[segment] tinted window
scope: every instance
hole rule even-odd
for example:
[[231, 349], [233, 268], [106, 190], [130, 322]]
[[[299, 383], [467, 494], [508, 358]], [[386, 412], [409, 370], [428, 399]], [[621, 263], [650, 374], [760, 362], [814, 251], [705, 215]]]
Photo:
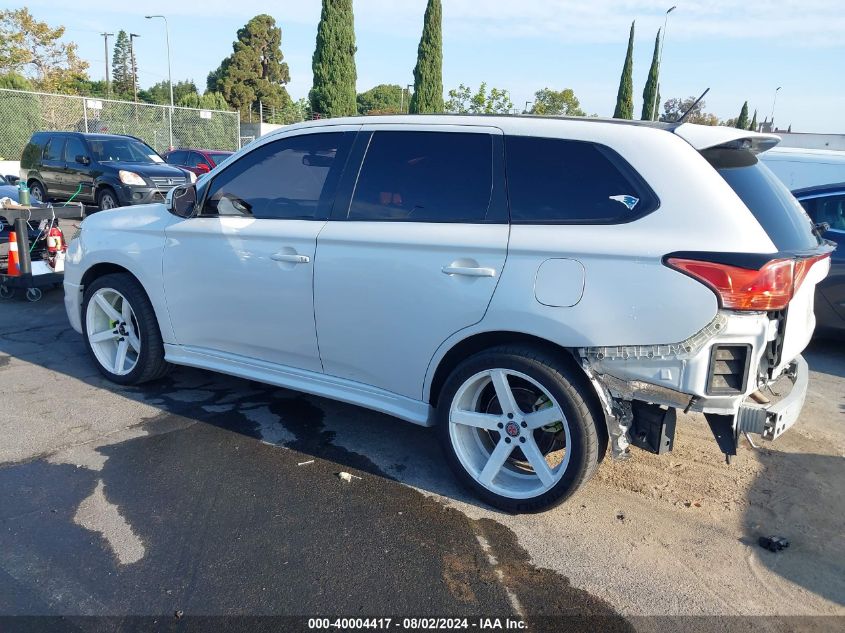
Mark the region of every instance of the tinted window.
[[827, 223], [832, 230], [845, 231], [845, 192], [833, 194], [801, 200], [801, 204], [816, 223]]
[[65, 137], [52, 137], [45, 148], [43, 158], [46, 161], [56, 161], [61, 160]]
[[188, 157], [186, 165], [190, 167], [195, 167], [199, 164], [203, 163], [208, 164], [208, 163], [205, 157], [195, 152], [191, 152]]
[[213, 152], [209, 152], [209, 155], [215, 165], [221, 163], [231, 155], [231, 153]]
[[587, 142], [529, 137], [506, 137], [506, 163], [512, 223], [603, 223], [631, 221], [657, 208], [657, 201], [655, 196], [631, 167], [617, 154], [608, 148]]
[[130, 138], [96, 138], [88, 140], [94, 158], [100, 162], [123, 162], [146, 163], [163, 163], [163, 159], [151, 148], [140, 141]]
[[[317, 214], [321, 204], [327, 205], [332, 195], [338, 172], [353, 135], [341, 133], [322, 133], [297, 136], [266, 144], [250, 152], [231, 164], [211, 182], [202, 214], [244, 216], [257, 218], [308, 219], [322, 216], [326, 206]], [[332, 169], [337, 160], [337, 169]]]
[[355, 220], [385, 220], [423, 222], [480, 222], [484, 220], [490, 201], [492, 186], [492, 140], [489, 134], [473, 133], [404, 132], [385, 131], [373, 133], [358, 180], [348, 216]]
[[87, 156], [87, 151], [81, 139], [77, 137], [68, 137], [65, 145], [64, 156], [64, 160], [67, 162], [74, 162], [77, 155], [78, 156]]
[[742, 200], [768, 235], [778, 250], [806, 250], [814, 248], [820, 243], [812, 231], [812, 224], [804, 210], [784, 184], [748, 150], [715, 148], [701, 152], [703, 156], [708, 160]]
[[187, 152], [181, 150], [177, 150], [168, 154], [166, 158], [166, 162], [170, 164], [177, 165], [184, 165], [186, 160]]

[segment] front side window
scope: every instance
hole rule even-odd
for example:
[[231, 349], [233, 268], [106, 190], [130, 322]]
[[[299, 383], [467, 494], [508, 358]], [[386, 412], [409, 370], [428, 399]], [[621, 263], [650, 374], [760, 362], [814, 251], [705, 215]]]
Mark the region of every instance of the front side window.
[[348, 214], [350, 220], [429, 222], [483, 222], [486, 215], [492, 193], [492, 137], [484, 133], [419, 132], [383, 131], [373, 133], [360, 173]]
[[64, 160], [69, 163], [75, 162], [77, 156], [87, 156], [87, 151], [81, 139], [74, 137], [69, 137], [66, 141], [64, 153]]
[[800, 200], [801, 204], [816, 224], [827, 223], [832, 231], [833, 230], [845, 232], [845, 192]]
[[195, 152], [191, 152], [189, 155], [185, 164], [189, 167], [196, 167], [200, 164], [207, 163], [207, 161], [204, 156]]
[[559, 139], [512, 136], [505, 139], [508, 187], [512, 222], [526, 224], [594, 224], [623, 223], [641, 217], [657, 208], [657, 198], [635, 171], [617, 154], [608, 148], [594, 143]]
[[340, 132], [299, 135], [268, 143], [246, 154], [230, 165], [211, 182], [202, 211], [202, 215], [242, 216], [260, 219], [312, 219], [323, 216], [334, 191], [338, 172], [341, 167], [353, 134]]
[[65, 141], [64, 137], [52, 137], [45, 148], [43, 158], [46, 161], [58, 161], [62, 159], [62, 153]]

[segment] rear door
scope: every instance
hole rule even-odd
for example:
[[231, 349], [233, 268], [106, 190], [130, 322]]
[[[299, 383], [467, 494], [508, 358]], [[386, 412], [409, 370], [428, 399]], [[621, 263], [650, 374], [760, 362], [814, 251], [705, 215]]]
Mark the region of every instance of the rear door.
[[64, 146], [66, 137], [63, 135], [53, 135], [45, 147], [42, 158], [40, 171], [41, 179], [47, 190], [48, 197], [54, 197], [61, 198], [66, 195], [66, 187], [64, 183], [64, 173], [65, 169], [64, 154]]
[[[76, 136], [68, 136], [65, 144], [63, 153], [64, 167], [62, 177], [63, 196], [75, 196], [75, 199], [93, 200], [93, 180], [91, 158], [90, 153], [81, 138]], [[77, 162], [76, 157], [87, 157], [89, 160], [88, 164]]]
[[321, 359], [325, 373], [370, 385], [420, 400], [426, 369], [437, 348], [452, 334], [483, 319], [506, 260], [508, 230], [502, 162], [502, 136], [498, 128], [451, 126], [368, 125], [359, 134], [352, 157], [362, 162], [360, 170], [348, 168], [331, 219], [318, 237], [315, 270], [315, 312]]

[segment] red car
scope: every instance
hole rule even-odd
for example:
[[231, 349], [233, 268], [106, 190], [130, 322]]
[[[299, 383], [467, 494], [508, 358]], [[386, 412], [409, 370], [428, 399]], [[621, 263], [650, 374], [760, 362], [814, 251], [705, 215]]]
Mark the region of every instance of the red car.
[[188, 148], [181, 148], [172, 150], [163, 155], [165, 161], [169, 164], [183, 168], [191, 171], [198, 175], [201, 175], [208, 172], [221, 162], [230, 156], [233, 152], [229, 151]]

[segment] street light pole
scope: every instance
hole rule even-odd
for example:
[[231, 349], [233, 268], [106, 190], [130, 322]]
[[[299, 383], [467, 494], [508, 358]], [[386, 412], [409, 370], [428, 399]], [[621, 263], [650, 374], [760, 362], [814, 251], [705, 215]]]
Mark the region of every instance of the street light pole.
[[141, 36], [137, 34], [130, 33], [130, 62], [132, 67], [133, 89], [134, 96], [134, 100], [137, 104], [137, 70], [136, 59], [134, 53], [134, 39]]
[[106, 92], [107, 96], [110, 96], [109, 65], [108, 40], [109, 37], [115, 34], [104, 32], [100, 34], [104, 37], [105, 66], [105, 74]]
[[169, 26], [166, 16], [162, 15], [146, 15], [146, 19], [160, 18], [164, 20], [166, 35], [166, 44], [168, 68], [168, 76], [170, 99], [169, 128], [169, 147], [173, 148], [173, 140], [172, 121], [174, 105], [173, 88], [170, 53]]
[[410, 113], [411, 92], [412, 87], [413, 88], [414, 84], [407, 84], [406, 86], [408, 97], [408, 113]]
[[658, 59], [657, 79], [655, 88], [655, 93], [651, 113], [651, 120], [655, 120], [657, 117], [657, 100], [659, 91], [658, 87], [660, 74], [662, 70], [662, 60], [663, 52], [667, 31], [669, 14], [675, 10], [676, 6], [674, 5], [668, 9], [665, 14], [663, 31], [660, 45], [660, 49]]
[[773, 101], [771, 116], [771, 132], [774, 132], [775, 128], [774, 127], [774, 115], [777, 96], [782, 87], [778, 86], [775, 91]]

